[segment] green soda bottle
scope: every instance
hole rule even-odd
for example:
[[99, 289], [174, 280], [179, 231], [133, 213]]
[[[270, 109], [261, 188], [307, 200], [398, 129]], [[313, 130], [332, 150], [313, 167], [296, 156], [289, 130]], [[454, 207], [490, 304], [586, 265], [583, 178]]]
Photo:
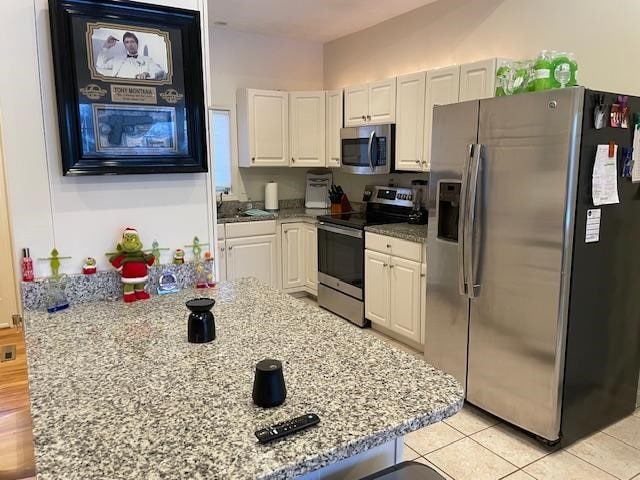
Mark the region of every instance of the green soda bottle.
[[508, 85], [511, 74], [511, 66], [509, 61], [502, 60], [500, 65], [496, 72], [496, 87], [495, 96], [505, 96], [510, 94], [508, 89]]
[[514, 72], [512, 92], [514, 94], [524, 93], [524, 92], [528, 91], [528, 87], [529, 75], [530, 64], [526, 61], [518, 61], [514, 63]]
[[578, 84], [577, 81], [577, 74], [578, 66], [577, 62], [573, 53], [568, 53], [568, 55], [571, 71], [571, 78], [569, 82], [569, 86], [575, 86]]
[[546, 50], [542, 50], [536, 59], [533, 67], [535, 74], [534, 80], [533, 81], [534, 91], [541, 91], [551, 89], [551, 69], [552, 67], [551, 52]]
[[552, 60], [552, 88], [565, 88], [571, 85], [570, 84], [572, 75], [572, 66], [568, 54], [564, 52], [558, 52]]

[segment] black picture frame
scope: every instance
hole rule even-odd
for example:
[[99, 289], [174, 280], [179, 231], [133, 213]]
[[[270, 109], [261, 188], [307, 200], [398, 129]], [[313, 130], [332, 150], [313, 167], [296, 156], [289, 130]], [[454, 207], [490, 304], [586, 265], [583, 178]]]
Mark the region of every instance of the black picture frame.
[[[200, 12], [177, 8], [120, 0], [49, 0], [49, 9], [63, 175], [98, 175], [207, 172], [206, 115], [202, 62]], [[121, 31], [134, 31], [136, 48], [142, 35], [149, 39], [144, 51], [131, 56]], [[113, 32], [111, 43], [124, 52], [117, 57], [109, 52], [110, 46], [96, 35], [106, 35]], [[155, 46], [157, 61], [148, 54], [148, 45]], [[142, 73], [133, 73], [126, 68], [139, 68]], [[98, 54], [96, 45], [102, 45]], [[137, 61], [137, 67], [128, 66]]]

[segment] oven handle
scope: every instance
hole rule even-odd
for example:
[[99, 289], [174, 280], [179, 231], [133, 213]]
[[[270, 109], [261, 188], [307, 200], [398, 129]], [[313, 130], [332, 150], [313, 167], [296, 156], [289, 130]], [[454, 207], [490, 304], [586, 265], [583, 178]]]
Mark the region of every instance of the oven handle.
[[371, 169], [371, 172], [374, 173], [375, 171], [373, 164], [372, 153], [372, 149], [373, 139], [375, 135], [375, 130], [372, 130], [369, 137], [368, 144], [368, 155], [369, 165]]
[[345, 235], [357, 238], [363, 238], [363, 232], [360, 230], [349, 228], [339, 227], [328, 225], [324, 222], [319, 222], [317, 228], [323, 230], [333, 233]]

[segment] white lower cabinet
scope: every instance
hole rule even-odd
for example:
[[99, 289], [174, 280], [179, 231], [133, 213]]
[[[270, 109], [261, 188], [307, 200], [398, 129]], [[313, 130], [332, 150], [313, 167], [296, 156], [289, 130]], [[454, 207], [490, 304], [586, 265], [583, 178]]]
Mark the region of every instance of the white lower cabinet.
[[304, 286], [306, 278], [304, 264], [305, 264], [304, 251], [304, 233], [303, 224], [299, 223], [282, 224], [282, 288], [286, 291], [299, 288]]
[[282, 289], [286, 292], [292, 293], [297, 292], [306, 292], [317, 296], [317, 287], [318, 281], [317, 276], [317, 230], [314, 224], [299, 222], [282, 224], [281, 254], [282, 276]]
[[389, 265], [390, 272], [390, 329], [419, 342], [421, 338], [420, 320], [421, 316], [421, 264], [416, 262], [395, 257], [391, 257]]
[[305, 280], [304, 285], [308, 292], [317, 295], [318, 285], [318, 265], [317, 242], [317, 229], [316, 225], [304, 223], [303, 226], [303, 235], [305, 266]]
[[390, 328], [391, 324], [390, 317], [390, 277], [389, 270], [390, 256], [369, 250], [365, 250], [365, 317], [373, 322], [385, 327]]
[[[422, 263], [425, 257], [423, 245], [405, 240], [366, 233], [365, 266], [365, 317], [374, 323], [417, 343], [424, 344], [426, 288], [426, 264]], [[416, 249], [402, 248], [415, 245]], [[377, 247], [380, 251], [369, 249]], [[383, 253], [388, 251], [393, 253]]]
[[271, 286], [277, 289], [277, 268], [276, 261], [277, 255], [275, 235], [264, 235], [260, 236], [228, 239], [226, 241], [227, 279], [232, 280], [248, 277], [254, 277]]

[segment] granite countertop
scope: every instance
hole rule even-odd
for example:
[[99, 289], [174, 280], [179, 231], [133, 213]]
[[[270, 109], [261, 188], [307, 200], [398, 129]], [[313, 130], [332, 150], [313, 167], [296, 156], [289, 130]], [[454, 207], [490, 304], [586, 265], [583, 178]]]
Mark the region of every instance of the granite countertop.
[[[135, 303], [109, 302], [87, 303], [50, 316], [39, 312], [25, 312], [26, 344], [37, 471], [39, 480], [78, 478], [290, 479], [356, 454], [454, 414], [463, 404], [463, 388], [450, 376], [333, 315], [251, 279], [220, 283], [214, 290], [188, 290]], [[255, 363], [264, 358], [282, 359], [288, 394], [285, 404], [273, 409], [261, 409], [252, 404], [251, 393]], [[208, 344], [189, 344], [186, 340], [187, 311], [183, 301], [200, 296], [215, 297], [217, 340]], [[256, 443], [254, 430], [309, 412], [318, 413], [322, 423], [304, 432], [267, 445]]]
[[365, 227], [365, 231], [398, 238], [410, 241], [426, 243], [427, 239], [428, 228], [427, 224], [423, 225], [417, 225], [405, 223], [393, 223], [395, 224], [390, 224], [367, 226]]
[[330, 214], [330, 209], [316, 209], [294, 208], [283, 208], [268, 215], [260, 216], [253, 216], [225, 217], [216, 219], [218, 224], [229, 223], [233, 223], [254, 221], [275, 220], [286, 221], [296, 219], [306, 219], [315, 220], [318, 216]]

